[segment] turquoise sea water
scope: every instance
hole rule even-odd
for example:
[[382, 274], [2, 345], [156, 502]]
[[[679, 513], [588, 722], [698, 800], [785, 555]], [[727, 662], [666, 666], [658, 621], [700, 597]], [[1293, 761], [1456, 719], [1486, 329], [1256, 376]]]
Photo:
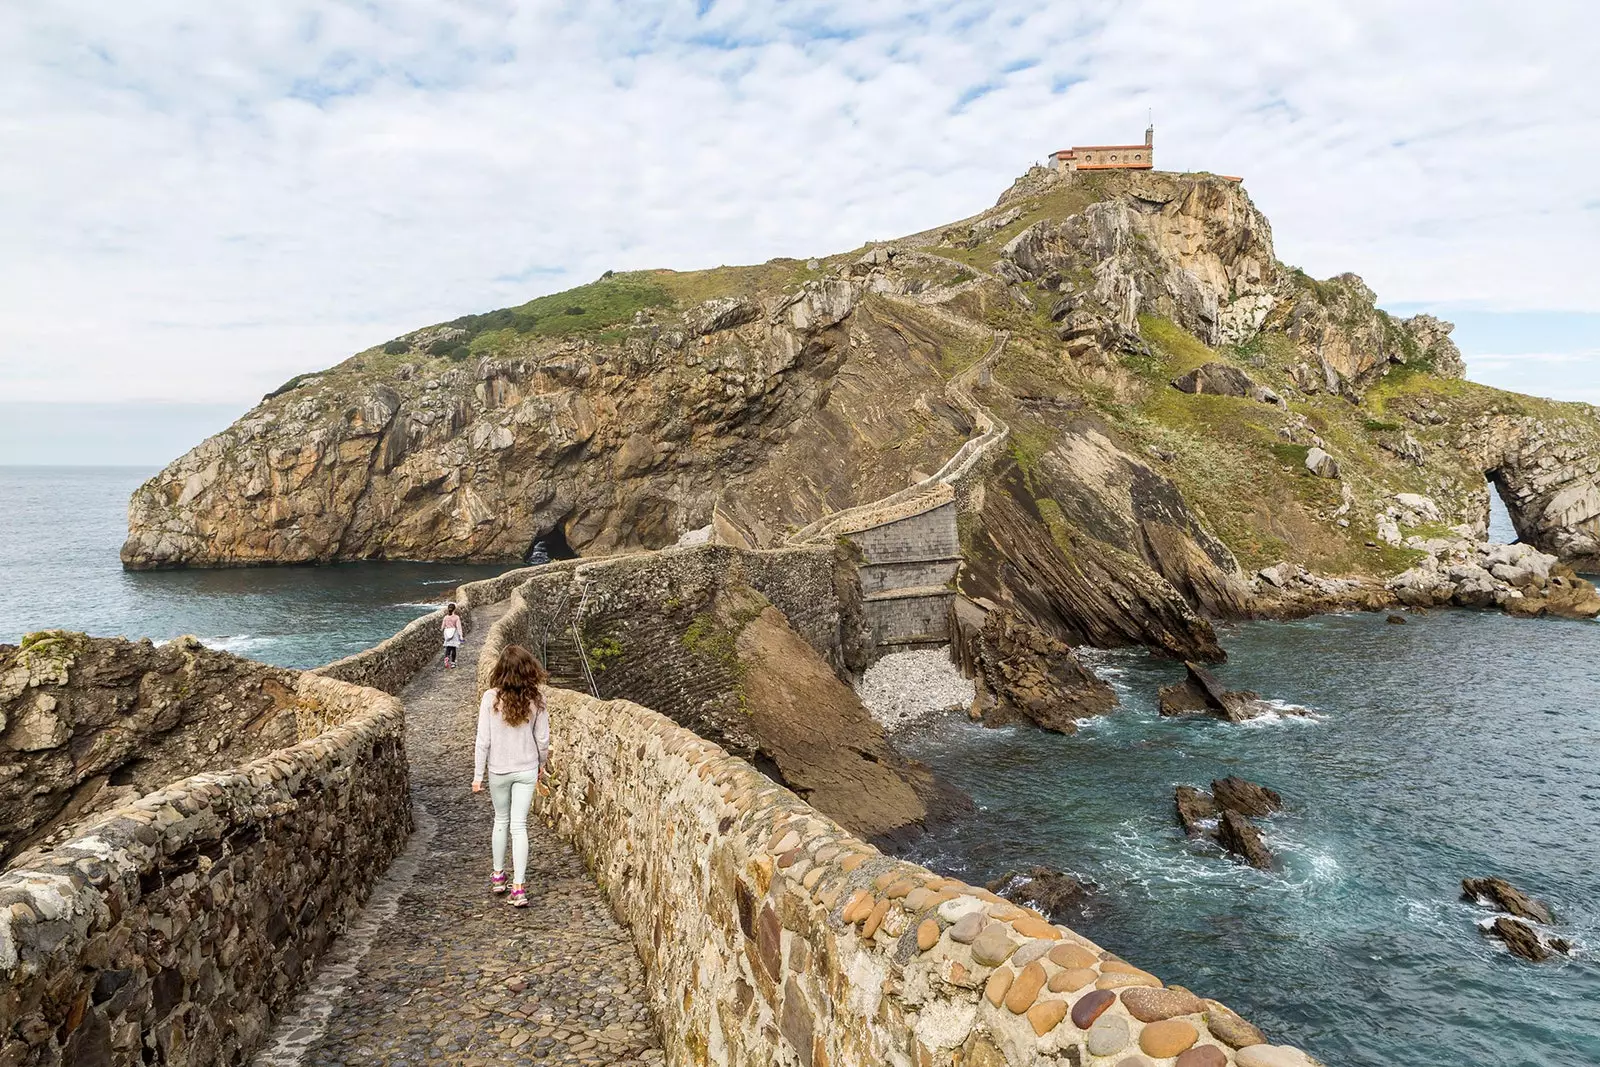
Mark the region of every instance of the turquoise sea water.
[[452, 593], [457, 584], [503, 572], [504, 566], [381, 563], [133, 573], [122, 571], [117, 554], [125, 537], [127, 497], [154, 470], [122, 467], [0, 467], [0, 642], [14, 643], [31, 630], [64, 627], [103, 636], [151, 637], [159, 640], [192, 633], [210, 645], [281, 666], [312, 667], [363, 649], [387, 637]]
[[[1183, 666], [1138, 652], [1092, 653], [1095, 666], [1118, 690], [1123, 706], [1069, 738], [1018, 727], [990, 730], [951, 716], [897, 739], [900, 747], [973, 795], [981, 813], [921, 840], [912, 858], [977, 882], [1036, 862], [1079, 873], [1102, 887], [1077, 925], [1085, 934], [1168, 979], [1230, 1003], [1279, 1040], [1304, 1046], [1332, 1065], [1526, 1065], [1573, 1067], [1600, 1065], [1600, 623], [1511, 619], [1498, 614], [1457, 611], [1414, 616], [1403, 627], [1366, 614], [1223, 627], [1230, 660], [1217, 671], [1228, 684], [1312, 710], [1313, 719], [1273, 716], [1255, 725], [1159, 718], [1155, 690], [1181, 676]], [[1175, 821], [1172, 789], [1231, 774], [1262, 782], [1282, 792], [1288, 811], [1265, 822], [1265, 838], [1284, 863], [1280, 873], [1255, 872], [1187, 840]], [[1458, 899], [1461, 877], [1499, 874], [1553, 905], [1562, 934], [1578, 943], [1573, 958], [1535, 966], [1512, 957], [1475, 926], [1491, 912]]]

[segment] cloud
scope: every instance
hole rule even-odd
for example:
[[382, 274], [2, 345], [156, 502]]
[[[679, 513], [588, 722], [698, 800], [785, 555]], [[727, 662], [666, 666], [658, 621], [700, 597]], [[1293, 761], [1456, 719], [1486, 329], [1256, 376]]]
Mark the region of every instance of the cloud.
[[1319, 275], [1356, 270], [1388, 301], [1469, 302], [1500, 309], [1600, 311], [1592, 251], [1600, 242], [1591, 180], [1600, 144], [1600, 103], [1562, 74], [1587, 68], [1600, 14], [1588, 5], [1461, 3], [1299, 5], [1095, 0], [1075, 5], [999, 2], [592, 3], [428, 0], [211, 6], [160, 0], [131, 5], [61, 0], [0, 8], [0, 388], [5, 399], [237, 401], [421, 324], [518, 302], [617, 269], [667, 265], [684, 268], [831, 252], [963, 217], [987, 205], [1025, 166], [1064, 144], [1137, 139], [1153, 109], [1161, 166], [1238, 173], [1274, 223], [1280, 256]]

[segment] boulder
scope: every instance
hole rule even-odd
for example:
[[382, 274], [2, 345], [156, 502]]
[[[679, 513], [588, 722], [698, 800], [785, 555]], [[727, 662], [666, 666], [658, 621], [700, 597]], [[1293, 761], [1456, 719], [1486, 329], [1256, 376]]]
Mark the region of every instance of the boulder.
[[1305, 467], [1315, 476], [1328, 479], [1337, 479], [1340, 475], [1340, 467], [1330, 454], [1320, 447], [1314, 446], [1309, 449], [1305, 458]]
[[1265, 870], [1272, 869], [1274, 862], [1272, 855], [1263, 842], [1259, 831], [1246, 817], [1235, 811], [1223, 810], [1219, 816], [1217, 839], [1223, 848], [1254, 868]]
[[1259, 817], [1283, 810], [1282, 797], [1274, 790], [1235, 776], [1212, 781], [1212, 793], [1217, 809], [1236, 812], [1247, 817]]
[[1200, 367], [1172, 380], [1172, 386], [1186, 393], [1220, 395], [1238, 397], [1250, 397], [1257, 386], [1244, 372], [1230, 365], [1219, 362], [1209, 362]]
[[1212, 797], [1196, 787], [1187, 785], [1178, 785], [1175, 790], [1175, 805], [1178, 818], [1180, 823], [1191, 837], [1208, 836], [1212, 831], [1205, 823], [1217, 819], [1217, 807]]
[[1552, 925], [1554, 920], [1551, 912], [1546, 904], [1529, 896], [1502, 878], [1492, 876], [1483, 878], [1468, 878], [1462, 880], [1462, 899], [1485, 904], [1506, 912], [1513, 916], [1532, 920], [1545, 925]]

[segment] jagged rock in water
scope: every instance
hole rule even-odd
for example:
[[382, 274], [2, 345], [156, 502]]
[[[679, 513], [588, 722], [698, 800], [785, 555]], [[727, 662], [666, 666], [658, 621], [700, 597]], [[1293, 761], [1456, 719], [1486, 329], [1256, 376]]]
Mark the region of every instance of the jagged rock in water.
[[1161, 715], [1173, 716], [1199, 712], [1208, 713], [1231, 722], [1242, 722], [1258, 713], [1259, 695], [1249, 690], [1228, 691], [1211, 672], [1199, 664], [1190, 661], [1185, 664], [1187, 673], [1183, 681], [1161, 688], [1158, 693], [1158, 704]]
[[963, 660], [987, 698], [980, 701], [981, 719], [988, 726], [1003, 726], [1022, 720], [1058, 733], [1075, 733], [1077, 720], [1111, 711], [1118, 701], [1113, 690], [1079, 662], [1070, 647], [1045, 631], [1020, 619], [1014, 611], [998, 609], [982, 613], [980, 622], [970, 601], [962, 601], [957, 610], [957, 643], [964, 648]]
[[1219, 814], [1216, 838], [1223, 848], [1253, 867], [1264, 870], [1271, 870], [1275, 861], [1262, 840], [1259, 830], [1244, 816], [1233, 810], [1222, 810]]
[[1219, 809], [1233, 811], [1247, 817], [1261, 817], [1283, 810], [1282, 797], [1274, 790], [1235, 776], [1212, 781], [1212, 794], [1215, 804]]
[[1010, 871], [989, 883], [987, 889], [1019, 904], [1036, 907], [1054, 922], [1069, 923], [1077, 918], [1089, 896], [1095, 891], [1094, 886], [1064, 872], [1043, 866], [1035, 866], [1025, 873]]
[[1175, 788], [1175, 808], [1180, 823], [1191, 837], [1209, 836], [1214, 832], [1211, 825], [1217, 817], [1218, 810], [1212, 796], [1193, 786], [1180, 785]]
[[1554, 917], [1546, 904], [1529, 896], [1502, 878], [1491, 876], [1483, 878], [1468, 878], [1462, 880], [1462, 895], [1464, 900], [1487, 904], [1517, 917], [1529, 919], [1544, 925], [1553, 925]]
[[1486, 933], [1501, 940], [1514, 955], [1533, 962], [1542, 962], [1551, 958], [1557, 952], [1565, 954], [1570, 950], [1570, 942], [1560, 938], [1543, 939], [1537, 930], [1527, 921], [1502, 915], [1484, 928]]

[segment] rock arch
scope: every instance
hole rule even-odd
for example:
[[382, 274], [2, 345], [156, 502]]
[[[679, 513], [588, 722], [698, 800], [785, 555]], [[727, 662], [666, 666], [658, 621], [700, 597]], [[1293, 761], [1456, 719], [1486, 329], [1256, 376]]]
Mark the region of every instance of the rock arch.
[[[1600, 422], [1584, 426], [1566, 420], [1550, 421], [1524, 416], [1484, 416], [1480, 422], [1476, 451], [1487, 481], [1501, 494], [1520, 540], [1586, 569], [1600, 565]], [[1484, 499], [1484, 522], [1488, 515], [1487, 486]]]

